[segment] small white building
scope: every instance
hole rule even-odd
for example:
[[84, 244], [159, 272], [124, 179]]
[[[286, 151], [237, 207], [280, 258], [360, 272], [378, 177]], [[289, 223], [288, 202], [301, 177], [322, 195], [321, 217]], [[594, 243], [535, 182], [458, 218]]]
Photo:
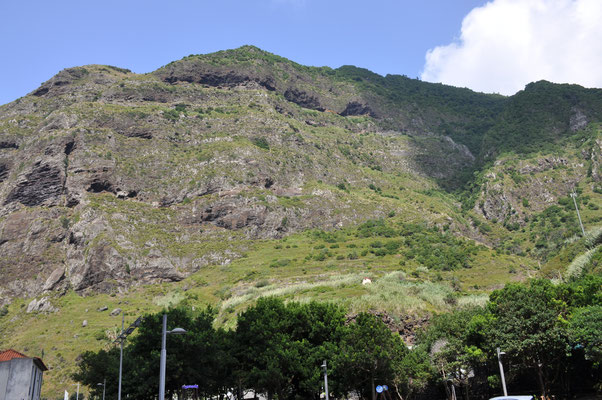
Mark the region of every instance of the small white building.
[[10, 350], [0, 351], [0, 400], [39, 400], [41, 391], [42, 379], [43, 372], [48, 369], [39, 357], [29, 357], [16, 351], [9, 349]]

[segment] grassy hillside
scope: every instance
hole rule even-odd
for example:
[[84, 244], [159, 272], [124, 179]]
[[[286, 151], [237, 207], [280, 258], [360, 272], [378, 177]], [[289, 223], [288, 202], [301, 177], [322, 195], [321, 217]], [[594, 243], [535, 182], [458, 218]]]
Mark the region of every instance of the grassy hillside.
[[[578, 271], [598, 270], [599, 255], [596, 229], [602, 219], [602, 139], [601, 90], [537, 82], [510, 98], [395, 76], [381, 76], [357, 67], [325, 68], [306, 67], [248, 45], [235, 50], [186, 57], [145, 75], [114, 67], [95, 65], [65, 69], [28, 95], [0, 109], [0, 345], [43, 357], [50, 367], [43, 393], [53, 398], [68, 385], [79, 353], [111, 345], [121, 319], [108, 313], [121, 307], [128, 323], [142, 313], [177, 304], [198, 307], [211, 303], [219, 308], [218, 324], [232, 328], [237, 314], [261, 296], [275, 295], [285, 299], [334, 301], [345, 306], [350, 314], [365, 310], [388, 315], [394, 323], [414, 330], [435, 313], [485, 301], [490, 290], [534, 276], [565, 278]], [[574, 190], [589, 239], [582, 239], [570, 193]], [[43, 301], [27, 313], [31, 300]]]

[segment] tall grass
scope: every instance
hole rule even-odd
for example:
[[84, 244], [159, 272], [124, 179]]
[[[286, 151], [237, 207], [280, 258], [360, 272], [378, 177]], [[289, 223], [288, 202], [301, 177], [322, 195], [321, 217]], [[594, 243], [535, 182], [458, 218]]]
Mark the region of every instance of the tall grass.
[[594, 247], [598, 245], [602, 242], [602, 226], [598, 226], [591, 229], [587, 231], [584, 237], [584, 240], [587, 247], [590, 248]]
[[280, 285], [276, 284], [272, 284], [258, 288], [252, 287], [242, 294], [238, 296], [232, 297], [226, 300], [221, 303], [220, 310], [224, 310], [236, 307], [244, 303], [248, 303], [261, 297], [266, 297], [273, 296], [280, 297], [295, 294], [299, 294], [320, 287], [340, 287], [360, 283], [365, 274], [349, 274], [347, 275], [331, 276], [325, 279], [309, 282], [305, 281], [303, 282]]
[[422, 282], [409, 281], [403, 272], [392, 272], [379, 279], [367, 287], [369, 293], [351, 300], [350, 307], [354, 312], [374, 310], [386, 310], [392, 313], [399, 314], [417, 314], [450, 308], [449, 299], [453, 297], [453, 290], [445, 284], [426, 281]]
[[592, 248], [586, 252], [576, 257], [569, 265], [565, 273], [564, 278], [566, 280], [573, 278], [579, 278], [583, 273], [585, 268], [589, 263], [592, 257], [598, 248], [600, 246], [595, 246], [597, 247]]

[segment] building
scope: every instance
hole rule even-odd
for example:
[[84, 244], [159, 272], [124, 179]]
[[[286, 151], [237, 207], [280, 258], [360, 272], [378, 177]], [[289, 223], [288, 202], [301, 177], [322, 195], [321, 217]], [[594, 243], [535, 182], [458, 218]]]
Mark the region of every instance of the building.
[[29, 357], [16, 351], [9, 349], [10, 350], [0, 351], [0, 400], [39, 400], [41, 391], [42, 379], [43, 372], [48, 369], [39, 357]]

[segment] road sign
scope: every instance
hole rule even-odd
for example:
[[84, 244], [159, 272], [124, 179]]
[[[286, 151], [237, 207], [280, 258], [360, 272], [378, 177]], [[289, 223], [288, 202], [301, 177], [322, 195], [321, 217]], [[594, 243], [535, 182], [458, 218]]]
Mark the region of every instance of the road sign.
[[382, 393], [384, 389], [383, 386], [380, 385], [376, 387], [376, 392], [378, 393]]
[[387, 385], [383, 385], [383, 388], [386, 392], [388, 390], [388, 386]]

